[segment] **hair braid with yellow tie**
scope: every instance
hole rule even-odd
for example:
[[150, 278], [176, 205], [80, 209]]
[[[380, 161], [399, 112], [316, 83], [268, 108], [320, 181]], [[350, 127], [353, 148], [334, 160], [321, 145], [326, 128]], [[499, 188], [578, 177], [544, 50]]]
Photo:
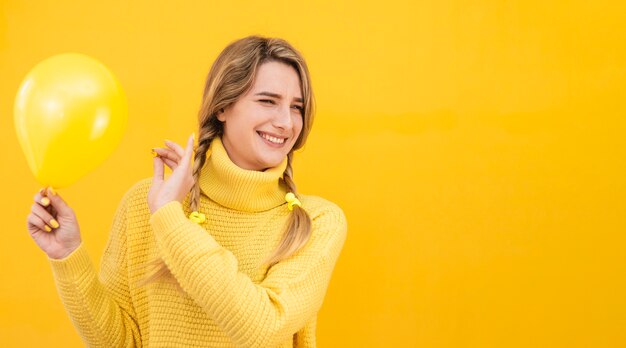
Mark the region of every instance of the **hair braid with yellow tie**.
[[[194, 159], [193, 176], [195, 183], [190, 192], [190, 209], [195, 212], [199, 209], [200, 193], [200, 173], [207, 158], [207, 152], [213, 139], [223, 134], [223, 124], [217, 119], [217, 114], [232, 104], [251, 87], [259, 66], [264, 62], [277, 61], [287, 64], [294, 68], [300, 77], [300, 86], [303, 96], [303, 125], [301, 133], [287, 156], [288, 162], [281, 181], [293, 195], [285, 198], [291, 211], [286, 229], [278, 246], [264, 262], [270, 266], [290, 256], [307, 243], [311, 232], [311, 219], [297, 198], [297, 192], [292, 169], [293, 151], [303, 147], [313, 124], [314, 105], [308, 68], [301, 54], [287, 42], [281, 39], [251, 36], [233, 42], [224, 49], [212, 65], [206, 81], [201, 105], [198, 117], [199, 123], [198, 142]], [[171, 275], [164, 261], [160, 258], [148, 263], [155, 267], [151, 275], [139, 283], [146, 284], [162, 276]]]

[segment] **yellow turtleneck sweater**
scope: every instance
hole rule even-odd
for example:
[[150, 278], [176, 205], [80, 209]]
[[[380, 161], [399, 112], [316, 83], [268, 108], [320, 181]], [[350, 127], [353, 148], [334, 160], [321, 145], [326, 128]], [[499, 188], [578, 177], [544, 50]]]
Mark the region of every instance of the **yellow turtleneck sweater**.
[[[316, 314], [321, 306], [336, 261], [346, 238], [346, 222], [341, 208], [319, 197], [301, 196], [302, 205], [312, 218], [312, 234], [307, 244], [297, 253], [268, 269], [262, 262], [275, 248], [283, 233], [290, 212], [284, 199], [286, 189], [278, 183], [286, 165], [286, 160], [279, 166], [262, 172], [243, 170], [231, 162], [220, 140], [212, 142], [212, 153], [203, 168], [200, 183], [202, 193], [198, 211], [206, 214], [207, 220], [200, 225], [190, 221], [188, 204], [174, 201], [163, 206], [151, 215], [146, 201], [151, 179], [142, 180], [128, 191], [117, 209], [98, 275], [83, 245], [64, 259], [50, 261], [60, 297], [79, 334], [88, 346], [103, 347], [315, 347]], [[145, 264], [159, 256], [163, 258], [183, 293], [170, 276], [139, 288], [136, 283], [150, 274]]]

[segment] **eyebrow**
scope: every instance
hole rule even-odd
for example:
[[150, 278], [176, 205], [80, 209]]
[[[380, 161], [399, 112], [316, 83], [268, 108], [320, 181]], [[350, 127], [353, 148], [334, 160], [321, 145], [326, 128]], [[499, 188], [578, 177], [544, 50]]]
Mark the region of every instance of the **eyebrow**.
[[[256, 93], [255, 96], [261, 95], [262, 96], [267, 96], [272, 97], [278, 99], [282, 99], [282, 96], [278, 94], [264, 91], [262, 92]], [[294, 100], [298, 102], [303, 103], [303, 99], [301, 98], [294, 98]]]

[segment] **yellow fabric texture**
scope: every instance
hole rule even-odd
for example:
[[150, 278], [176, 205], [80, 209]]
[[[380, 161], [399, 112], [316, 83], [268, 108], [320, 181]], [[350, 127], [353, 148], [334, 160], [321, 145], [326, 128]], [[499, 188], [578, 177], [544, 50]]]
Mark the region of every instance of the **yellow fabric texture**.
[[[197, 224], [187, 218], [190, 212], [188, 202], [170, 202], [150, 215], [146, 199], [151, 179], [142, 180], [127, 192], [117, 210], [98, 275], [83, 245], [64, 259], [50, 261], [59, 295], [80, 336], [89, 347], [315, 347], [316, 314], [321, 306], [335, 264], [346, 238], [347, 224], [342, 210], [331, 202], [315, 196], [301, 196], [302, 204], [312, 218], [312, 234], [307, 244], [294, 255], [269, 268], [261, 263], [278, 245], [290, 213], [284, 198], [287, 189], [278, 183], [287, 162], [263, 172], [243, 170], [231, 162], [219, 138], [212, 142], [212, 154], [203, 167], [200, 183], [202, 193], [198, 211], [207, 214], [205, 223]], [[136, 283], [151, 273], [146, 263], [158, 257], [163, 258], [172, 274], [140, 288]]]

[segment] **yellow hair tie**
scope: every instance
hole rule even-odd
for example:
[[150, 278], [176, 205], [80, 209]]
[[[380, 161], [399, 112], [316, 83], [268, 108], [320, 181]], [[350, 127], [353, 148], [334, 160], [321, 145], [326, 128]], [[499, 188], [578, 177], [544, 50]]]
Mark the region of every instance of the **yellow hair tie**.
[[286, 194], [285, 199], [287, 201], [288, 205], [288, 209], [291, 211], [293, 210], [293, 206], [296, 205], [301, 207], [302, 205], [301, 203], [292, 192], [290, 192]]
[[198, 224], [205, 222], [206, 218], [205, 214], [201, 213], [197, 212], [199, 211], [195, 211], [191, 213], [190, 212], [189, 219], [193, 222], [194, 222]]

